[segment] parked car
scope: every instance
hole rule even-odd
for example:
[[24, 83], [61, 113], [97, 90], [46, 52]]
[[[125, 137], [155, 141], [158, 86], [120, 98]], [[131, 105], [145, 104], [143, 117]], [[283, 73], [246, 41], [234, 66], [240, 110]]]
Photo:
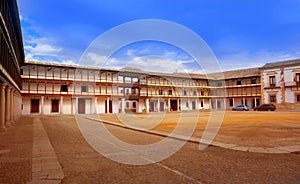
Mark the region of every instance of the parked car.
[[276, 106], [273, 104], [262, 104], [254, 108], [255, 111], [272, 111], [276, 110]]
[[238, 105], [236, 106], [231, 110], [236, 111], [248, 111], [251, 109], [246, 105]]

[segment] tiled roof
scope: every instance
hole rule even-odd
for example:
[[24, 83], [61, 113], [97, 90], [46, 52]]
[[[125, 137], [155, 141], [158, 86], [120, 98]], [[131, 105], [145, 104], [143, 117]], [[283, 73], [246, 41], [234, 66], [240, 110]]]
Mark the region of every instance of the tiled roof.
[[274, 68], [284, 66], [295, 65], [297, 65], [295, 64], [300, 65], [300, 59], [294, 59], [296, 60], [292, 60], [282, 61], [276, 62], [266, 63], [262, 68], [262, 69], [267, 68]]
[[260, 72], [259, 68], [252, 68], [248, 69], [244, 69], [238, 70], [226, 71], [217, 73], [209, 74], [208, 75], [210, 79], [226, 79], [241, 78], [245, 77], [260, 76]]
[[49, 62], [26, 61], [25, 64], [36, 64], [49, 66], [66, 67], [82, 69], [101, 70], [111, 71], [118, 72], [128, 72], [137, 75], [149, 75], [165, 77], [189, 78], [198, 79], [210, 79], [214, 80], [223, 79], [229, 79], [238, 78], [249, 77], [260, 76], [260, 69], [279, 67], [281, 66], [300, 65], [300, 59], [295, 59], [297, 60], [292, 60], [276, 62], [268, 63], [261, 67], [246, 69], [227, 71], [216, 73], [207, 74], [181, 73], [168, 73], [152, 72], [148, 72], [140, 69], [132, 68], [128, 68], [128, 67], [118, 70], [119, 69], [114, 69], [104, 68], [93, 66], [84, 66], [72, 64], [65, 64]]

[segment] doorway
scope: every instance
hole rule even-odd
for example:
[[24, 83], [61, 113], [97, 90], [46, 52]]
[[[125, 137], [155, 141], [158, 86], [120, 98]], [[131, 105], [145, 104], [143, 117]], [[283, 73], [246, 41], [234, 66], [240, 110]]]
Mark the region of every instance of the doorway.
[[195, 110], [196, 109], [196, 105], [195, 101], [192, 101], [192, 110]]
[[31, 113], [39, 113], [39, 99], [31, 99]]
[[85, 99], [79, 98], [78, 101], [78, 114], [85, 114]]
[[154, 102], [150, 102], [149, 104], [150, 108], [149, 110], [150, 112], [154, 112], [154, 106], [155, 106]]
[[52, 99], [51, 102], [51, 112], [54, 113], [58, 113], [59, 111], [59, 100], [57, 99]]
[[177, 111], [178, 110], [177, 106], [178, 106], [177, 100], [170, 100], [170, 104], [171, 108], [170, 106], [170, 111]]
[[160, 102], [160, 111], [164, 111], [164, 102]]
[[110, 101], [108, 103], [109, 107], [107, 107], [107, 100], [105, 100], [105, 113], [112, 113], [112, 108], [113, 110], [112, 104], [112, 100], [108, 100]]

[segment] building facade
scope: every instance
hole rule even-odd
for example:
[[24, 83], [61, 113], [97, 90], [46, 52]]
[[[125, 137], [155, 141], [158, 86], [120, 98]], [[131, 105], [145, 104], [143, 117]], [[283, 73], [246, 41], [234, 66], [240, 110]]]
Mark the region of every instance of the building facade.
[[300, 102], [300, 94], [299, 90], [300, 86], [300, 60], [294, 60], [274, 63], [268, 63], [260, 68], [253, 68], [206, 75], [197, 74], [169, 73], [157, 73], [128, 68], [121, 70], [105, 69], [101, 68], [59, 64], [53, 63], [45, 63], [30, 61], [26, 62], [22, 68], [22, 114], [84, 114], [107, 113], [128, 113], [184, 111], [188, 111], [206, 109], [230, 109], [237, 105], [243, 104], [253, 108], [263, 103], [274, 103], [280, 107], [287, 107], [287, 103], [291, 109], [298, 106]]
[[116, 70], [82, 66], [28, 61], [22, 68], [22, 98], [23, 96], [22, 111], [23, 114], [83, 114], [106, 113], [128, 113], [184, 111], [188, 111], [204, 109], [225, 109], [234, 107], [235, 105], [244, 104], [252, 108], [260, 104], [261, 100], [261, 95], [260, 72], [259, 68], [224, 72], [222, 74], [221, 81], [218, 74], [207, 75], [175, 73], [171, 74], [167, 73], [159, 73], [149, 72], [133, 69]]
[[293, 108], [300, 107], [300, 60], [292, 60], [290, 61], [281, 62], [273, 63], [268, 63], [261, 68], [262, 84], [262, 89], [263, 93], [262, 95], [262, 99], [264, 103], [275, 103], [282, 107], [289, 108]]
[[24, 54], [22, 37], [19, 16], [16, 0], [1, 0], [0, 5], [0, 67], [0, 131], [5, 131], [6, 127], [10, 126], [14, 123], [14, 119], [20, 115], [21, 115], [21, 106], [22, 102], [21, 93], [22, 82], [20, 74], [20, 68], [24, 61]]

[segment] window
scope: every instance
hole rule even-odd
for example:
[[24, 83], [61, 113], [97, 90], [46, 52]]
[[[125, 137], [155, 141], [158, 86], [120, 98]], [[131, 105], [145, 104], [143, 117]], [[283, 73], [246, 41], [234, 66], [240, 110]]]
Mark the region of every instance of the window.
[[163, 90], [159, 90], [159, 95], [163, 95]]
[[269, 83], [270, 87], [275, 87], [276, 81], [275, 80], [275, 76], [269, 76]]
[[132, 108], [136, 108], [136, 102], [133, 102], [132, 106], [134, 107]]
[[297, 102], [300, 102], [300, 94], [297, 94], [296, 98]]
[[229, 104], [231, 108], [233, 105], [233, 99], [229, 99]]
[[201, 96], [204, 96], [204, 92], [202, 91], [200, 91]]
[[203, 101], [201, 101], [201, 107], [205, 106], [204, 105]]
[[276, 103], [276, 95], [270, 95], [270, 102]]
[[300, 73], [296, 73], [294, 80], [295, 83], [296, 81], [296, 85], [299, 86], [300, 86]]
[[81, 91], [83, 92], [87, 92], [87, 86], [81, 86]]
[[61, 85], [61, 92], [68, 92], [68, 86], [66, 85]]
[[193, 92], [194, 96], [197, 96], [197, 92], [195, 91]]
[[218, 82], [217, 85], [218, 86], [222, 86], [222, 82]]
[[184, 96], [188, 95], [187, 94], [186, 90], [184, 90]]
[[237, 83], [237, 85], [241, 85], [242, 84], [241, 80], [238, 80]]
[[126, 108], [129, 108], [129, 102], [126, 102]]
[[169, 90], [168, 93], [170, 95], [172, 95], [172, 90]]
[[132, 88], [132, 94], [135, 94], [133, 95], [137, 94], [137, 88]]
[[186, 103], [186, 107], [189, 107], [189, 103], [187, 101]]
[[256, 84], [256, 79], [252, 79], [251, 82], [251, 84]]

